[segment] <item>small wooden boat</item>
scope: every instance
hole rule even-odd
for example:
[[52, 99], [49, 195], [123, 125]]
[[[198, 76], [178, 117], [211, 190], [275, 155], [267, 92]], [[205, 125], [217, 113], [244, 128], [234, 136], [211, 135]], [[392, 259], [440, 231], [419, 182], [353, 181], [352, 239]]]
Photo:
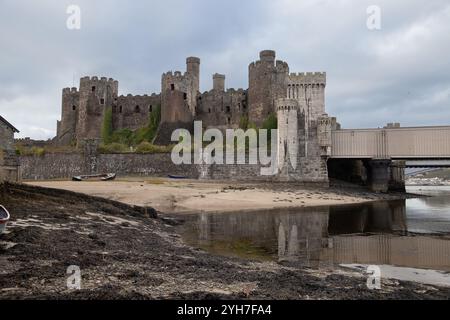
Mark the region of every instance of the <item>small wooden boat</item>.
[[104, 174], [86, 175], [76, 176], [72, 177], [72, 180], [75, 181], [95, 181], [93, 180], [108, 181], [113, 180], [116, 178], [116, 174], [114, 173], [107, 173], [109, 174]]
[[0, 235], [6, 228], [6, 226], [10, 218], [10, 215], [6, 208], [1, 205], [0, 206]]
[[169, 178], [172, 179], [181, 179], [179, 180], [183, 179], [187, 179], [187, 177], [183, 176], [172, 175], [168, 175]]

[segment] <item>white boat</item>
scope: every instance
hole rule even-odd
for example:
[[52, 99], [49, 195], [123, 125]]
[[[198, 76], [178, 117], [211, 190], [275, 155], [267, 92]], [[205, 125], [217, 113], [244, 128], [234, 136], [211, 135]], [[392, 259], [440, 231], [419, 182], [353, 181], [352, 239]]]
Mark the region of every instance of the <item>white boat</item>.
[[6, 208], [1, 205], [0, 206], [0, 234], [3, 233], [6, 228], [6, 226], [10, 218], [10, 215]]

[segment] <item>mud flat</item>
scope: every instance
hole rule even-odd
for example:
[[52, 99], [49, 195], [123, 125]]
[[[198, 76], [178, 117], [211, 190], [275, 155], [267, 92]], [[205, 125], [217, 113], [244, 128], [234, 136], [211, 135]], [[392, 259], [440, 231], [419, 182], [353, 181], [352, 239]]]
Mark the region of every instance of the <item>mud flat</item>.
[[203, 182], [195, 180], [185, 180], [179, 181], [160, 178], [148, 179], [121, 178], [123, 180], [107, 182], [40, 181], [36, 182], [28, 182], [28, 184], [44, 187], [68, 190], [106, 198], [133, 205], [150, 206], [162, 212], [171, 213], [221, 212], [294, 207], [301, 207], [358, 203], [379, 200], [389, 200], [408, 197], [405, 193], [378, 194], [372, 193], [362, 188], [343, 186], [328, 188], [297, 186], [290, 184], [267, 184], [261, 183], [255, 184], [211, 182]]
[[[2, 185], [0, 192], [0, 202], [10, 209], [12, 217], [7, 233], [0, 236], [0, 299], [144, 299], [171, 298], [202, 299], [206, 298], [239, 299], [449, 299], [450, 289], [401, 281], [382, 280], [382, 290], [369, 290], [366, 286], [366, 278], [361, 272], [342, 269], [320, 270], [305, 269], [298, 265], [255, 261], [215, 256], [184, 244], [175, 230], [176, 221], [167, 219], [161, 214], [156, 218], [152, 210], [135, 207], [112, 201], [72, 192], [21, 185]], [[81, 272], [81, 290], [67, 290], [67, 268], [72, 265], [80, 266]]]

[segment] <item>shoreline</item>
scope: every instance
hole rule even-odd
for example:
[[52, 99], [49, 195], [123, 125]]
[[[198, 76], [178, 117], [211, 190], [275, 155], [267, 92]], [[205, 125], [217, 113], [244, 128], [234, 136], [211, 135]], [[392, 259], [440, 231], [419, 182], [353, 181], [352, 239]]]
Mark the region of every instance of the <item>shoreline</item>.
[[115, 181], [101, 182], [43, 181], [26, 181], [27, 185], [72, 191], [105, 198], [133, 205], [153, 207], [158, 211], [168, 214], [188, 214], [197, 213], [252, 212], [260, 210], [281, 210], [286, 209], [346, 205], [368, 203], [376, 201], [410, 199], [424, 196], [403, 192], [393, 192], [384, 194], [374, 193], [362, 187], [354, 186], [335, 186], [327, 187], [297, 185], [282, 183], [277, 184], [220, 182], [212, 181], [183, 180], [179, 181], [162, 178], [122, 178]]

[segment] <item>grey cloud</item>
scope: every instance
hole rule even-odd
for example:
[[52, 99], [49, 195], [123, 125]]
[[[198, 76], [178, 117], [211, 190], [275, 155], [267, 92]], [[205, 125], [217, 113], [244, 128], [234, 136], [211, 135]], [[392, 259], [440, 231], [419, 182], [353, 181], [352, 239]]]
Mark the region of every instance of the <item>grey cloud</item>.
[[[382, 10], [382, 31], [369, 31], [366, 27], [366, 8], [374, 1], [346, 0], [276, 0], [217, 1], [205, 0], [131, 1], [119, 0], [78, 1], [26, 0], [0, 0], [0, 36], [2, 43], [0, 54], [0, 113], [21, 129], [21, 136], [31, 136], [35, 138], [50, 138], [55, 133], [56, 121], [60, 115], [61, 88], [78, 84], [79, 78], [85, 75], [107, 76], [119, 80], [121, 93], [149, 93], [159, 91], [161, 73], [170, 70], [184, 69], [185, 56], [194, 55], [202, 58], [201, 89], [208, 90], [211, 86], [211, 75], [216, 72], [226, 73], [228, 87], [247, 87], [247, 68], [249, 63], [257, 58], [260, 50], [269, 48], [277, 50], [278, 58], [289, 62], [291, 71], [324, 71], [328, 72], [327, 110], [346, 127], [377, 127], [396, 120], [406, 125], [448, 124], [450, 120], [450, 59], [450, 7], [447, 0], [419, 0], [377, 1]], [[65, 10], [69, 4], [79, 4], [82, 10], [82, 30], [69, 32], [65, 26], [67, 16]]]

